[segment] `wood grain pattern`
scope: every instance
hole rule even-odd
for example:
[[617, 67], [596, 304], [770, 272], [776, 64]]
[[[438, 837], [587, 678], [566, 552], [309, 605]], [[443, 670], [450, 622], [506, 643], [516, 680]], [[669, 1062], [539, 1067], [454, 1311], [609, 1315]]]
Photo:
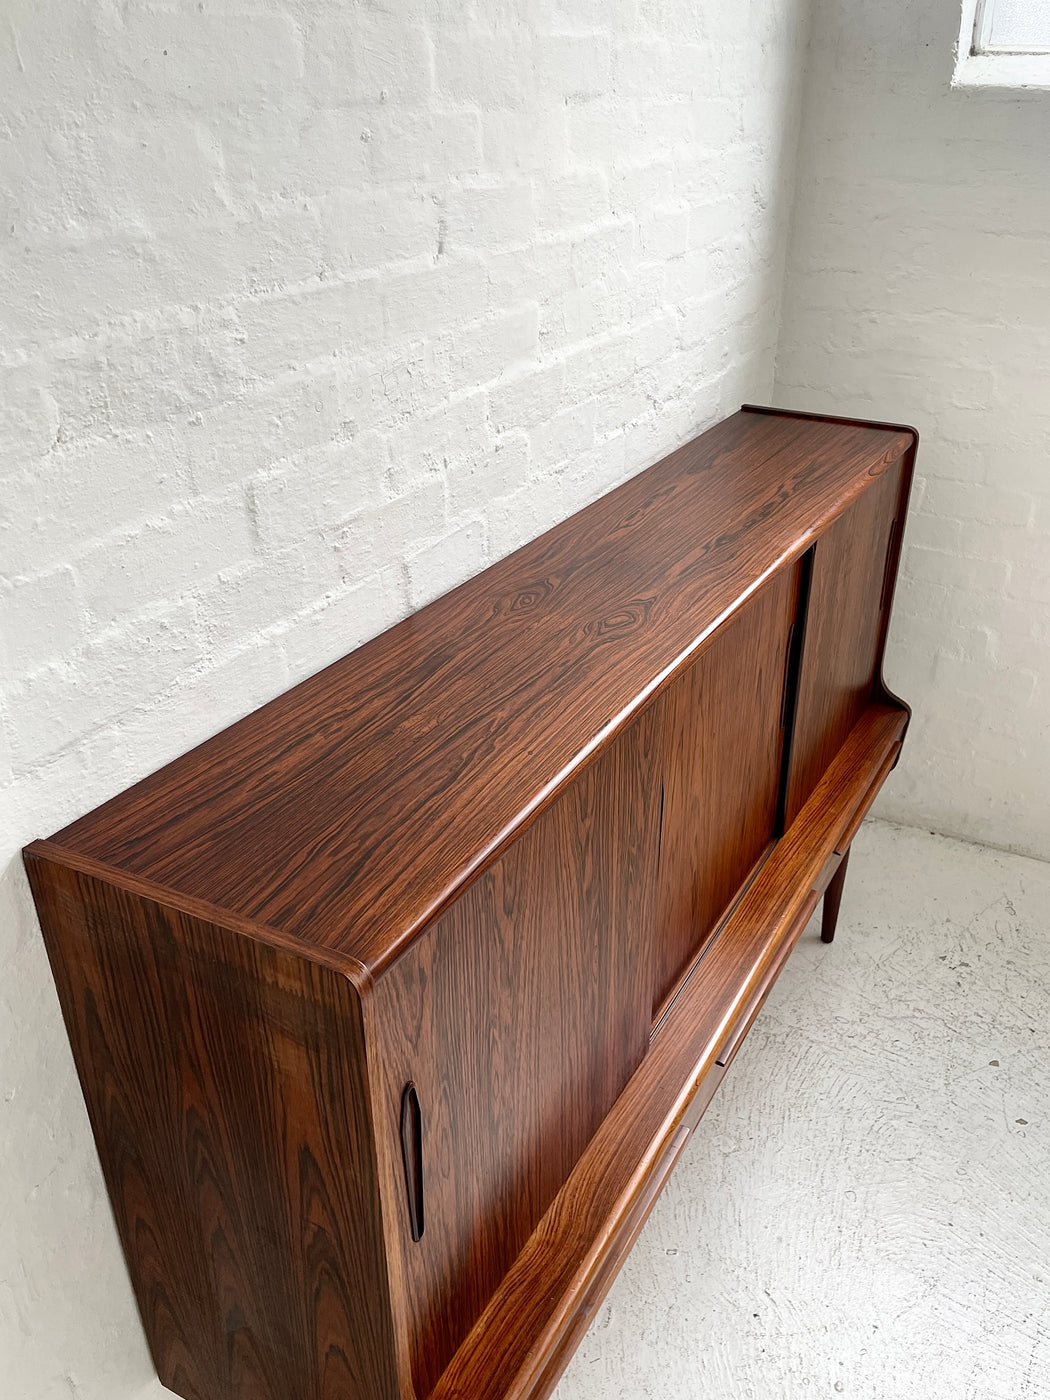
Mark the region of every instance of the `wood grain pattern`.
[[649, 1047], [649, 986], [655, 908], [660, 754], [651, 710], [616, 741], [378, 982], [368, 1010], [377, 1064], [379, 1137], [393, 1141], [405, 1083], [415, 1083], [423, 1114], [423, 1164], [426, 1230], [415, 1243], [396, 1161], [383, 1191], [398, 1203], [391, 1247], [398, 1253], [416, 1392], [427, 1395]]
[[673, 673], [695, 657], [715, 626], [776, 568], [795, 557], [881, 473], [914, 447], [911, 431], [749, 411], [739, 413], [519, 551], [58, 834], [58, 843], [361, 962], [375, 975], [549, 802], [599, 746], [633, 717]]
[[881, 614], [887, 576], [890, 535], [901, 486], [902, 466], [896, 465], [882, 476], [820, 536], [815, 548], [807, 622], [793, 740], [786, 820], [790, 824], [872, 697], [878, 672]]
[[716, 633], [697, 661], [655, 701], [655, 723], [664, 740], [663, 813], [653, 1007], [656, 1020], [683, 972], [773, 841], [783, 733], [781, 723], [786, 650], [797, 590], [797, 569], [791, 565], [779, 573]]
[[848, 821], [873, 798], [879, 773], [898, 747], [907, 717], [899, 709], [874, 705], [866, 710], [785, 837], [781, 840], [672, 1007], [651, 1048], [434, 1389], [431, 1400], [541, 1400], [550, 1394], [571, 1351], [582, 1329], [579, 1318], [593, 1315], [623, 1256], [667, 1176], [666, 1161], [681, 1150], [680, 1128], [693, 1128], [723, 1072], [714, 1061], [742, 1019], [757, 1015], [756, 992], [773, 985], [766, 975], [784, 959], [813, 907], [812, 888]]
[[27, 865], [118, 1229], [158, 1373], [164, 1384], [189, 1400], [396, 1400], [399, 1394], [364, 1070], [361, 1016], [355, 991], [342, 975], [56, 863], [38, 851], [27, 856]]

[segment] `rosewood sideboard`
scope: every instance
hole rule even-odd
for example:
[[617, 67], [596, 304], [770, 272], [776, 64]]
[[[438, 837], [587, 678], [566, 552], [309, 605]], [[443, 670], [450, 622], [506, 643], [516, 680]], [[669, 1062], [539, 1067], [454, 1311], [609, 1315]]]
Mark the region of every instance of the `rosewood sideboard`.
[[832, 938], [851, 839], [898, 754], [910, 713], [883, 685], [881, 665], [917, 439], [911, 429], [748, 407], [471, 580], [25, 853], [27, 867], [134, 1290], [160, 1380], [187, 1400], [535, 1400], [552, 1389], [821, 895], [825, 940]]

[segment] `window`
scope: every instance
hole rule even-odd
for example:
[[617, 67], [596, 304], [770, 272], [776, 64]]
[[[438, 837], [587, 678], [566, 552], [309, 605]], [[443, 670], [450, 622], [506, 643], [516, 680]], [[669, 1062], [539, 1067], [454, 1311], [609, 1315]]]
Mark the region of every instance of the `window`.
[[971, 53], [975, 55], [988, 54], [1050, 54], [1050, 7], [1045, 0], [984, 0], [977, 8]]
[[1050, 89], [1050, 0], [964, 0], [960, 38], [953, 86]]

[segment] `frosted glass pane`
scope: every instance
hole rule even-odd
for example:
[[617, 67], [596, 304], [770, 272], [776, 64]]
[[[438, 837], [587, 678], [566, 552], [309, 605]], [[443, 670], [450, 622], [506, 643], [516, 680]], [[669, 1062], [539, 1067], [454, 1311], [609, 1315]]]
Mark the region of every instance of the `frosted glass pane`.
[[1050, 50], [1050, 0], [988, 0], [985, 15], [984, 48], [989, 49], [1003, 49], [1029, 51]]

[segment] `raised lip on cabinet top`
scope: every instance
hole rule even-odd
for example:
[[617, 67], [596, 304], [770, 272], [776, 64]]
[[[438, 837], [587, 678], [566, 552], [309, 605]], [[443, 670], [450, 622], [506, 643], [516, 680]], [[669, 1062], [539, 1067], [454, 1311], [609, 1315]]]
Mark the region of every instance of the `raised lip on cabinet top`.
[[792, 561], [856, 498], [870, 479], [915, 450], [918, 434], [906, 427], [747, 406], [468, 581], [66, 827], [36, 851], [54, 860], [61, 849], [232, 916], [226, 922], [265, 938], [269, 929], [362, 984], [388, 966], [417, 934], [549, 804], [581, 768], [699, 653], [708, 638], [772, 573]]

